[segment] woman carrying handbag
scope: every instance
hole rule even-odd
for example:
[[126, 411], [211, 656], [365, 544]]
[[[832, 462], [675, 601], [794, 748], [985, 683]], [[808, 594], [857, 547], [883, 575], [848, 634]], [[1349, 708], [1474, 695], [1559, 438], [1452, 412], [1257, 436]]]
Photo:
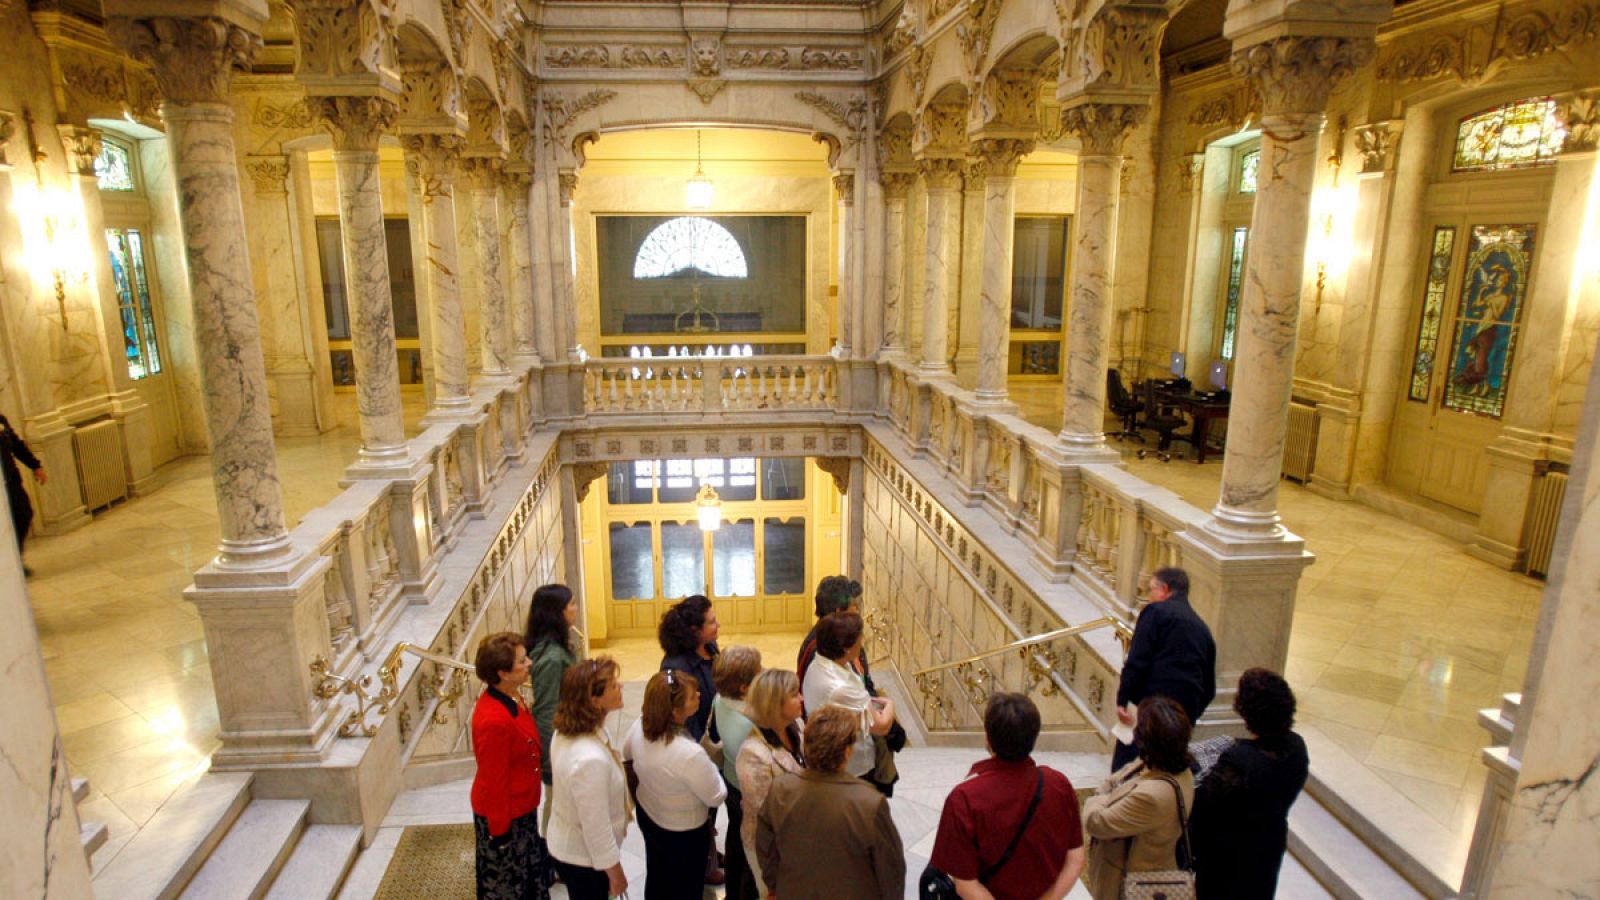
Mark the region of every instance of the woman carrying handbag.
[[1175, 701], [1157, 695], [1140, 703], [1133, 737], [1140, 757], [1112, 775], [1097, 795], [1089, 799], [1084, 806], [1084, 830], [1091, 839], [1086, 883], [1094, 900], [1134, 900], [1162, 896], [1169, 900], [1193, 900], [1195, 893], [1187, 830], [1187, 811], [1192, 808], [1194, 789], [1187, 746], [1192, 728], [1187, 715]]

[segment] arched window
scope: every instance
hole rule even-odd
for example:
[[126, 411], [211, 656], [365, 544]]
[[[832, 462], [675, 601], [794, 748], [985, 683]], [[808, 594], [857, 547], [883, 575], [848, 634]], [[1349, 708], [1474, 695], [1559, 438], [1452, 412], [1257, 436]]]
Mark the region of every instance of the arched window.
[[744, 252], [733, 234], [716, 222], [702, 217], [677, 217], [664, 222], [651, 231], [643, 241], [634, 259], [633, 278], [640, 279], [667, 277], [687, 269], [695, 269], [707, 275], [732, 278], [748, 278], [748, 268]]
[[1500, 105], [1463, 118], [1459, 123], [1452, 165], [1452, 172], [1487, 172], [1554, 164], [1567, 132], [1556, 114], [1556, 102], [1548, 97], [1535, 97]]

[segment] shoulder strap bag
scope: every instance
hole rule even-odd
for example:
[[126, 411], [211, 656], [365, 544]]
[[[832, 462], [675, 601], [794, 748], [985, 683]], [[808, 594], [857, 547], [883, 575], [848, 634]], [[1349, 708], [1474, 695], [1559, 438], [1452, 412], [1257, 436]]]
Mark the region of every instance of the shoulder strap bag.
[[1187, 815], [1180, 787], [1174, 779], [1162, 775], [1162, 780], [1170, 784], [1176, 796], [1180, 829], [1180, 835], [1176, 855], [1179, 867], [1175, 869], [1132, 872], [1125, 872], [1121, 892], [1121, 900], [1196, 900], [1195, 878], [1193, 870], [1193, 859], [1187, 824]]
[[[978, 878], [979, 884], [987, 884], [1010, 860], [1033, 818], [1041, 801], [1044, 784], [1043, 768], [1039, 768], [1035, 792], [1022, 820], [1000, 859], [980, 873]], [[952, 877], [929, 864], [919, 879], [919, 900], [957, 900], [958, 896]]]

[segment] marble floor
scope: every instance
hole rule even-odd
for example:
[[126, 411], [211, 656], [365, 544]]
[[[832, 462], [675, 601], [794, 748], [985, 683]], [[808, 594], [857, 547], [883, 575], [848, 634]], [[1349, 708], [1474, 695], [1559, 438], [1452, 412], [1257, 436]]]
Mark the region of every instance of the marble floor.
[[[1287, 674], [1300, 696], [1303, 722], [1313, 725], [1438, 823], [1464, 847], [1470, 838], [1484, 775], [1478, 752], [1487, 737], [1474, 721], [1476, 710], [1521, 687], [1543, 584], [1475, 561], [1452, 541], [1359, 504], [1328, 500], [1286, 481], [1279, 496], [1284, 519], [1319, 558], [1302, 580]], [[71, 771], [92, 781], [83, 818], [110, 826], [110, 840], [95, 856], [96, 867], [106, 863], [174, 792], [201, 773], [215, 744], [216, 713], [200, 622], [180, 591], [216, 548], [216, 521], [208, 458], [189, 456], [159, 470], [160, 490], [99, 514], [91, 525], [66, 535], [30, 539], [27, 561], [37, 574], [28, 582]], [[320, 437], [279, 439], [280, 470], [289, 525], [337, 492], [337, 478], [358, 447], [352, 397], [342, 395], [341, 428]], [[1206, 509], [1214, 504], [1222, 464], [1130, 460], [1132, 471]], [[650, 642], [620, 641], [602, 651], [616, 655], [630, 677], [649, 672], [659, 657]], [[1058, 388], [1017, 393], [1029, 417], [1053, 430], [1060, 408]], [[792, 651], [793, 636], [761, 635], [752, 640], [780, 665]], [[419, 396], [407, 402], [407, 426], [414, 430], [422, 409]]]

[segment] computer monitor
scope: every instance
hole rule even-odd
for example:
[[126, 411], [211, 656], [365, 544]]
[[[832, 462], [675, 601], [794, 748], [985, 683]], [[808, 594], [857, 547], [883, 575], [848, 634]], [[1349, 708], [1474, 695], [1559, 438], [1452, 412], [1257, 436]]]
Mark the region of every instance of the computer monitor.
[[1171, 352], [1170, 371], [1173, 376], [1180, 379], [1185, 377], [1186, 367], [1186, 361], [1185, 354], [1179, 350]]
[[1211, 363], [1209, 371], [1209, 380], [1211, 385], [1218, 390], [1228, 390], [1228, 363], [1223, 360], [1216, 360]]

